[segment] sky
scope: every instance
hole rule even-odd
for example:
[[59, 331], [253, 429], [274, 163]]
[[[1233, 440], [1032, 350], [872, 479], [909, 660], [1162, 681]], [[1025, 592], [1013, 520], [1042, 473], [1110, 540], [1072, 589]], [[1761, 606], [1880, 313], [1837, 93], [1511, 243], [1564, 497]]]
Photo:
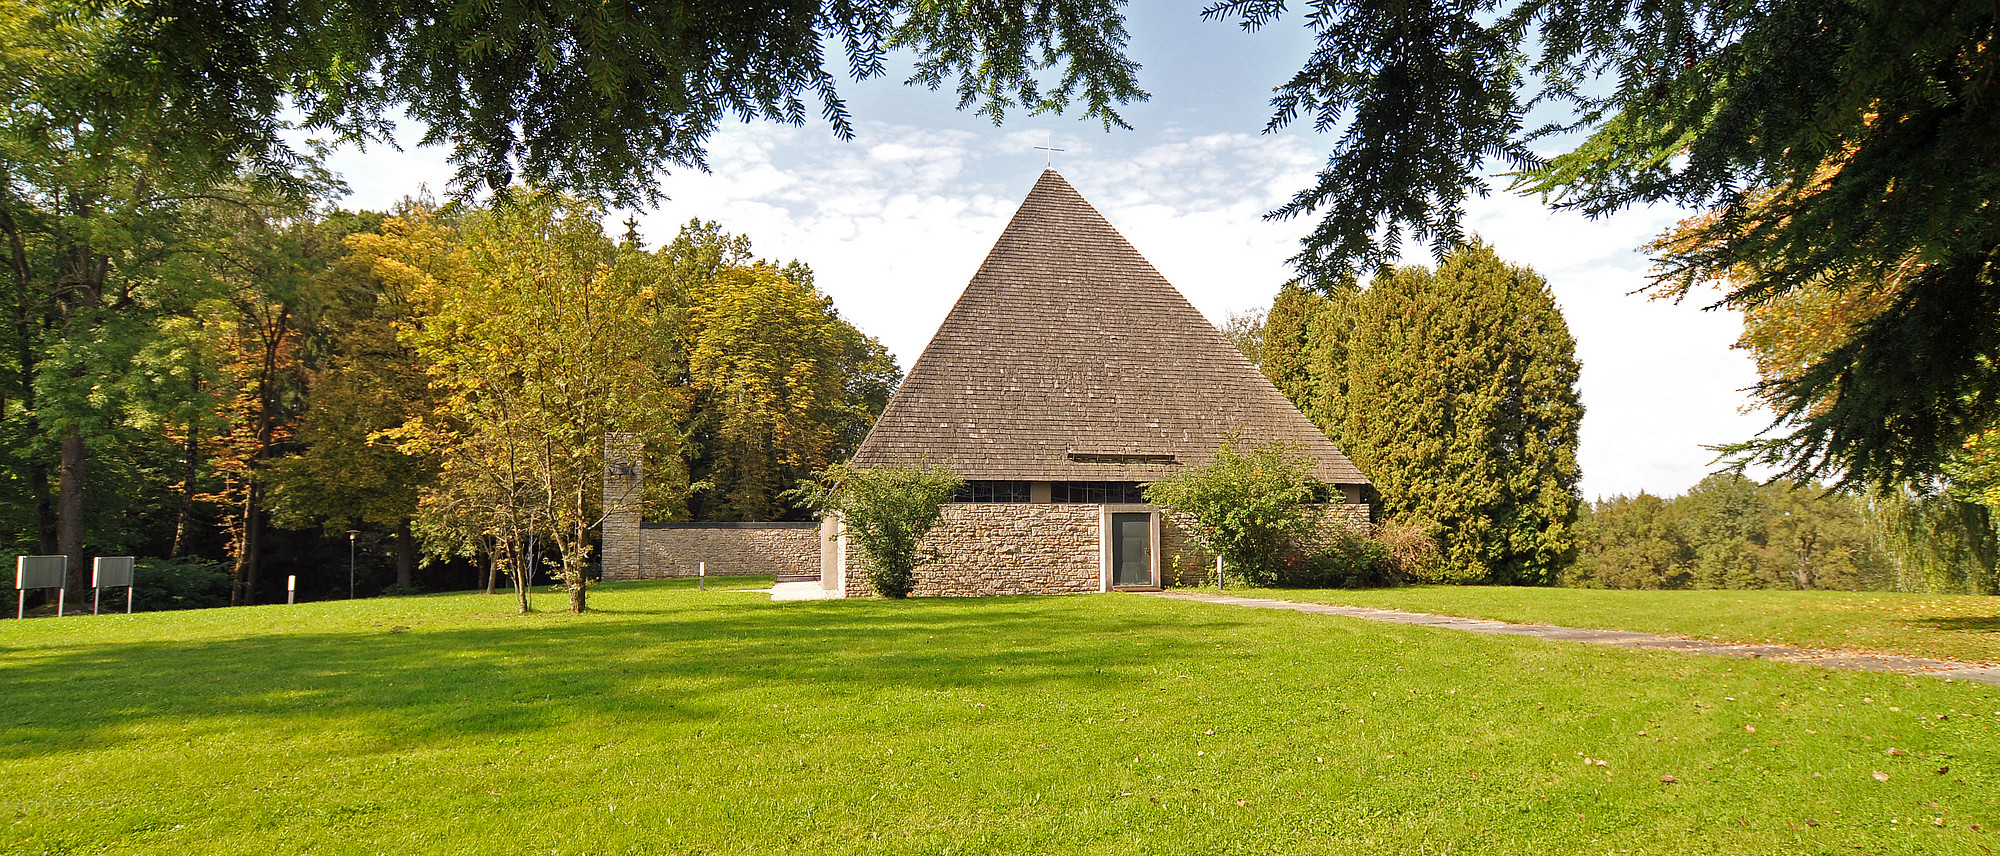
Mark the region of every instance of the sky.
[[[1043, 168], [1049, 162], [1212, 322], [1266, 307], [1284, 282], [1309, 220], [1269, 221], [1263, 216], [1310, 182], [1334, 141], [1305, 127], [1263, 134], [1271, 89], [1297, 70], [1312, 44], [1297, 16], [1252, 34], [1165, 4], [1133, 4], [1130, 50], [1152, 100], [1121, 109], [1132, 130], [1112, 130], [1077, 116], [1013, 116], [999, 128], [983, 117], [956, 111], [952, 94], [904, 86], [898, 74], [843, 86], [857, 136], [841, 143], [822, 122], [793, 127], [764, 123], [724, 125], [709, 141], [710, 172], [675, 172], [661, 181], [670, 199], [654, 209], [610, 212], [610, 227], [634, 215], [649, 246], [665, 243], [690, 219], [713, 220], [729, 232], [749, 235], [762, 258], [805, 261], [842, 316], [885, 344], [905, 369], [915, 360]], [[1585, 414], [1579, 453], [1586, 499], [1636, 493], [1679, 494], [1715, 468], [1709, 445], [1746, 439], [1765, 426], [1768, 416], [1746, 410], [1755, 373], [1747, 355], [1730, 347], [1741, 332], [1736, 313], [1703, 310], [1703, 294], [1676, 305], [1633, 293], [1646, 285], [1649, 261], [1635, 249], [1689, 213], [1672, 207], [1635, 208], [1599, 220], [1549, 212], [1538, 200], [1505, 193], [1498, 181], [1492, 197], [1469, 202], [1467, 225], [1509, 261], [1528, 265], [1548, 280], [1577, 342]], [[422, 188], [442, 192], [453, 174], [441, 148], [415, 148], [423, 128], [407, 121], [397, 130], [405, 150], [341, 148], [329, 162], [351, 188], [342, 206], [383, 210]], [[1409, 261], [1429, 261], [1420, 248]]]

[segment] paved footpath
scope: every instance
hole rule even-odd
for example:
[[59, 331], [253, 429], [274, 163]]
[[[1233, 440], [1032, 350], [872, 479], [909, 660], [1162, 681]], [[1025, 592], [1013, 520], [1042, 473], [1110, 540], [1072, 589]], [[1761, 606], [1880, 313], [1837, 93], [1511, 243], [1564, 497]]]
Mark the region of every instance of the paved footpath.
[[1588, 629], [1536, 624], [1523, 624], [1385, 609], [1304, 603], [1182, 591], [1148, 593], [1157, 597], [1266, 609], [1280, 609], [1312, 614], [1336, 615], [1377, 621], [1442, 627], [1484, 634], [1528, 636], [1553, 640], [1641, 648], [1661, 648], [1724, 656], [1784, 661], [1839, 669], [1910, 674], [1971, 681], [2000, 686], [2000, 665], [1972, 663], [1882, 654], [1870, 654], [1811, 649], [1785, 645], [1729, 643], [1625, 631]]

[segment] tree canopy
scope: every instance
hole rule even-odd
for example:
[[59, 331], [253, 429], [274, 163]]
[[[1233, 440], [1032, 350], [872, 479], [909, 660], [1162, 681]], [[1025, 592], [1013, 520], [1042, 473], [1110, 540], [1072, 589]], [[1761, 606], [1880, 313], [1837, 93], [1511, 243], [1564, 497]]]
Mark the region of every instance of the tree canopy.
[[[1276, 89], [1266, 131], [1302, 124], [1336, 136], [1319, 175], [1271, 216], [1317, 218], [1296, 263], [1307, 284], [1324, 289], [1392, 263], [1406, 238], [1430, 242], [1438, 258], [1461, 241], [1464, 206], [1495, 170], [1554, 205], [1598, 215], [1653, 201], [1714, 210], [1696, 250], [1667, 259], [1660, 280], [1673, 289], [1747, 270], [1730, 300], [1752, 304], [1815, 283], [1838, 282], [1893, 298], [1845, 343], [1777, 385], [1790, 425], [1769, 446], [1793, 475], [1892, 481], [1933, 475], [1948, 452], [1999, 417], [2000, 290], [1990, 269], [2000, 251], [2000, 215], [1987, 203], [2000, 172], [2000, 113], [1984, 95], [1995, 73], [1995, 7], [1966, 0], [1911, 5], [1883, 0], [1681, 0], [1636, 4], [1603, 0], [1461, 0], [1442, 4], [1309, 0], [1299, 15], [1283, 0], [1217, 0], [1201, 15], [1256, 30], [1294, 15], [1316, 41], [1297, 73]], [[883, 75], [890, 51], [909, 51], [913, 85], [951, 89], [961, 106], [994, 118], [1080, 107], [1107, 127], [1123, 125], [1120, 106], [1147, 97], [1128, 52], [1122, 0], [988, 0], [948, 4], [879, 0], [750, 5], [716, 0], [664, 5], [330, 0], [307, 5], [151, 0], [109, 5], [68, 0], [20, 15], [89, 34], [87, 73], [67, 79], [95, 140], [142, 140], [171, 172], [289, 176], [313, 154], [285, 143], [288, 125], [383, 144], [394, 110], [426, 124], [426, 141], [450, 146], [462, 192], [505, 188], [517, 179], [623, 204], [657, 198], [664, 168], [704, 168], [706, 139], [726, 119], [803, 123], [816, 111], [838, 138], [851, 133], [838, 82]], [[26, 58], [36, 40], [16, 35]]]
[[1123, 124], [1117, 108], [1143, 95], [1128, 57], [1121, 0], [988, 0], [967, 4], [872, 0], [748, 4], [727, 0], [664, 4], [615, 4], [393, 0], [337, 0], [307, 4], [143, 0], [114, 6], [70, 0], [63, 14], [100, 20], [108, 32], [102, 94], [204, 141], [201, 151], [215, 160], [283, 164], [299, 155], [285, 140], [287, 108], [297, 108], [304, 126], [359, 140], [389, 141], [387, 116], [396, 109], [428, 128], [424, 142], [449, 144], [462, 190], [501, 190], [519, 180], [628, 204], [657, 197], [663, 167], [705, 168], [705, 140], [722, 121], [760, 119], [797, 125], [816, 112], [844, 140], [852, 134], [838, 82], [883, 75], [888, 51], [905, 48], [917, 58], [910, 84], [952, 88], [960, 105], [999, 119], [1009, 111], [1050, 112], [1076, 101], [1108, 127]]
[[1658, 589], [1844, 589], [1927, 588], [1920, 579], [1899, 580], [1900, 554], [1882, 548], [1882, 531], [1870, 506], [1854, 494], [1828, 491], [1821, 485], [1757, 484], [1736, 473], [1710, 475], [1682, 496], [1663, 498], [1646, 493], [1603, 499], [1586, 507], [1578, 525], [1580, 559], [1561, 576], [1565, 586]]

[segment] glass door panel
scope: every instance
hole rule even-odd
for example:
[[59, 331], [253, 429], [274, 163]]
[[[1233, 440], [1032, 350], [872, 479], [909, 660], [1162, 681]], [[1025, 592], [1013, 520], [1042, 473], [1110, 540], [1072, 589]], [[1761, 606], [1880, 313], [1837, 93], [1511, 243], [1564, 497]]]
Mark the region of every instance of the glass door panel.
[[1112, 535], [1113, 585], [1118, 587], [1133, 586], [1150, 586], [1154, 584], [1151, 572], [1151, 514], [1142, 513], [1113, 513], [1111, 517]]

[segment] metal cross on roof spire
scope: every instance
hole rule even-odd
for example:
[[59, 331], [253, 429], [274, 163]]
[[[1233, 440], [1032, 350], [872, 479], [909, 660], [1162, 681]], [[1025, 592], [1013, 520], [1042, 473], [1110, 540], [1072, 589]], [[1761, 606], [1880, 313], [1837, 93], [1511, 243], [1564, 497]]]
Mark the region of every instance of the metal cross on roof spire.
[[1048, 133], [1048, 145], [1033, 147], [1034, 149], [1045, 151], [1045, 168], [1052, 167], [1052, 153], [1066, 151], [1065, 149], [1053, 147], [1052, 131]]

